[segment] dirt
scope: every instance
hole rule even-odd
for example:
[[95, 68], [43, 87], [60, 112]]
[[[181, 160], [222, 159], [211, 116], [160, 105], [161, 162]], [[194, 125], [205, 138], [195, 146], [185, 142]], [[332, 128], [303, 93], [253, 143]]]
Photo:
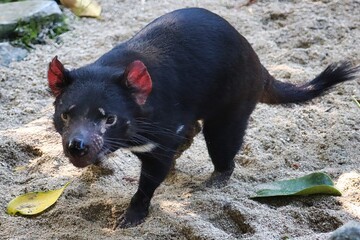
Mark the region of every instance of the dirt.
[[[72, 166], [62, 153], [60, 136], [55, 132], [51, 120], [53, 100], [47, 90], [46, 74], [48, 62], [56, 55], [68, 68], [75, 68], [91, 62], [120, 42], [126, 40], [152, 20], [165, 13], [179, 8], [195, 6], [207, 8], [224, 17], [242, 34], [249, 40], [263, 63], [276, 78], [297, 83], [312, 79], [331, 63], [348, 59], [355, 65], [360, 65], [360, 4], [358, 0], [334, 1], [324, 0], [254, 1], [250, 6], [245, 6], [246, 1], [213, 1], [209, 0], [195, 1], [130, 1], [100, 0], [103, 9], [102, 20], [74, 17], [65, 9], [72, 30], [64, 34], [56, 41], [48, 40], [46, 45], [38, 45], [24, 61], [12, 63], [9, 68], [0, 68], [0, 204], [3, 209], [0, 213], [0, 239], [290, 239], [328, 239], [334, 230], [351, 220], [360, 221], [360, 209], [359, 116], [360, 110], [350, 97], [360, 98], [360, 79], [337, 86], [328, 94], [303, 105], [271, 106], [259, 104], [251, 118], [244, 145], [236, 157], [236, 168], [229, 182], [224, 188], [198, 188], [210, 175], [213, 169], [201, 133], [195, 140], [192, 146], [177, 161], [176, 170], [157, 190], [146, 222], [134, 228], [112, 230], [115, 220], [123, 212], [136, 188], [140, 163], [131, 153], [120, 150], [110, 156], [102, 166], [79, 169]], [[258, 184], [266, 182], [302, 176], [313, 172], [325, 172], [333, 178], [336, 186], [342, 193], [342, 197], [320, 196], [279, 198], [257, 201], [248, 198], [256, 193]], [[5, 213], [7, 203], [17, 195], [27, 192], [59, 188], [69, 181], [73, 181], [56, 204], [44, 213], [34, 217], [10, 216]]]

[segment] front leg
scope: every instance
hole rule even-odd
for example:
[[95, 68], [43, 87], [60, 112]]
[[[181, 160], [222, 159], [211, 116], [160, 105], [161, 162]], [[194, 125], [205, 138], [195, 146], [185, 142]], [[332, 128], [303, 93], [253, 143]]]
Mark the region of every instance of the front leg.
[[121, 228], [133, 227], [143, 222], [148, 214], [149, 205], [154, 192], [159, 185], [163, 182], [167, 175], [170, 169], [172, 164], [173, 154], [164, 153], [164, 151], [154, 150], [154, 153], [138, 153], [136, 154], [142, 162], [141, 172], [138, 190], [132, 198], [129, 206], [125, 212], [118, 220], [115, 226], [115, 229], [118, 225]]

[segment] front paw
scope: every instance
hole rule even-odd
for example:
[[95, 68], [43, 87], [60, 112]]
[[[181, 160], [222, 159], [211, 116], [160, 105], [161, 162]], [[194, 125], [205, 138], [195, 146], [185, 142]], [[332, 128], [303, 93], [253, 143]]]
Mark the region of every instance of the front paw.
[[136, 211], [129, 209], [127, 209], [118, 219], [115, 224], [113, 228], [114, 230], [118, 227], [123, 228], [127, 228], [134, 227], [144, 222], [147, 215], [148, 215], [148, 211]]

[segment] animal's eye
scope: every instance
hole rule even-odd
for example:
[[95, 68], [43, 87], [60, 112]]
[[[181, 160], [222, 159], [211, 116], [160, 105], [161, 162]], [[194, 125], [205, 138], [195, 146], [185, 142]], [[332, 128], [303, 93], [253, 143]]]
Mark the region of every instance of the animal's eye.
[[69, 120], [69, 115], [66, 113], [62, 113], [61, 115], [61, 119], [66, 122], [67, 121]]
[[106, 120], [106, 124], [111, 126], [115, 124], [117, 120], [117, 117], [115, 115], [111, 115], [107, 117]]

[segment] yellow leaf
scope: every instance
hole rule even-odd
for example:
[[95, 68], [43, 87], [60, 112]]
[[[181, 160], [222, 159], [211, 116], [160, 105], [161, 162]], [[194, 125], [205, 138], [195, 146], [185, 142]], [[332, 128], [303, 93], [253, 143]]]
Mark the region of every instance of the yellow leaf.
[[60, 0], [61, 4], [65, 7], [70, 9], [75, 15], [82, 17], [93, 17], [97, 18], [100, 17], [101, 11], [102, 10], [100, 5], [94, 0]]
[[21, 195], [15, 198], [8, 203], [7, 210], [7, 214], [14, 215], [18, 213], [24, 215], [34, 215], [42, 212], [48, 208], [56, 202], [64, 190], [71, 182], [67, 182], [63, 187], [59, 189], [42, 192], [32, 192]]

